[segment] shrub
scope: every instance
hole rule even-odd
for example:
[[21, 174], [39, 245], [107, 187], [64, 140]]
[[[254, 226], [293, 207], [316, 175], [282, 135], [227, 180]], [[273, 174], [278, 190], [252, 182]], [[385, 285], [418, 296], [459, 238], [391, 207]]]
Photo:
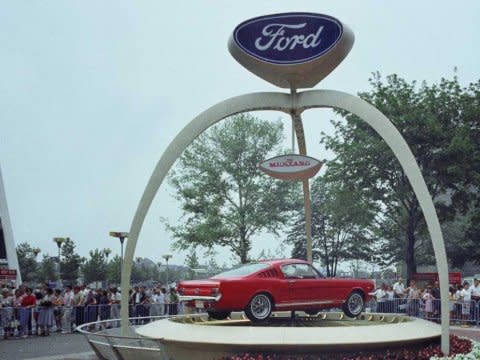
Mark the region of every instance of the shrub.
[[[429, 360], [433, 357], [443, 357], [439, 342], [435, 342], [425, 346], [393, 349], [385, 351], [364, 351], [348, 353], [297, 354], [252, 353], [240, 354], [221, 358], [220, 360]], [[468, 339], [460, 338], [454, 335], [450, 335], [450, 356], [461, 354], [469, 354], [472, 350], [472, 342]], [[469, 359], [469, 357], [460, 357], [459, 355], [458, 359]]]

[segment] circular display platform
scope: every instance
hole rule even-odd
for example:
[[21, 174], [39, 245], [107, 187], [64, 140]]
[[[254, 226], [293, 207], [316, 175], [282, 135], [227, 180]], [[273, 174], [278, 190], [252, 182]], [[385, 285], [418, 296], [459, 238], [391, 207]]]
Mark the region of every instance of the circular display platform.
[[207, 314], [198, 314], [156, 321], [139, 327], [135, 331], [139, 336], [160, 342], [171, 359], [179, 360], [184, 359], [215, 360], [227, 355], [261, 352], [288, 353], [323, 353], [386, 348], [423, 343], [440, 338], [442, 328], [437, 324], [424, 320], [396, 314], [380, 314], [366, 313], [356, 318], [352, 319], [339, 312], [327, 312], [312, 316], [307, 315], [291, 318], [290, 312], [276, 313], [267, 324], [253, 324], [240, 313], [233, 313], [230, 319], [220, 321], [216, 320], [209, 320]]

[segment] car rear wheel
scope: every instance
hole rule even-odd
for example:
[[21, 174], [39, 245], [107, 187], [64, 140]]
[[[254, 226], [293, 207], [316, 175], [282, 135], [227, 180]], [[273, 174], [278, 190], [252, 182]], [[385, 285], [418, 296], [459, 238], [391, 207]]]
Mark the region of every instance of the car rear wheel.
[[222, 320], [226, 319], [230, 316], [231, 312], [229, 311], [209, 311], [207, 312], [210, 318], [217, 320]]
[[359, 316], [363, 310], [365, 305], [364, 297], [363, 297], [362, 293], [358, 292], [359, 291], [354, 291], [348, 295], [343, 307], [344, 312], [347, 316], [352, 318], [355, 317]]
[[250, 301], [245, 309], [245, 313], [249, 320], [256, 323], [265, 321], [269, 318], [273, 308], [273, 304], [272, 300], [270, 296], [264, 293], [260, 293], [255, 295]]

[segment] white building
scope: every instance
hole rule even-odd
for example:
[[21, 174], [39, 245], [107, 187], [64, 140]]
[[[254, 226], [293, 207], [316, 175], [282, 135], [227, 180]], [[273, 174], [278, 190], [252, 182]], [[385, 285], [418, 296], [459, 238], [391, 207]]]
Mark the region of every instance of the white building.
[[12, 228], [9, 215], [5, 190], [2, 177], [1, 168], [0, 169], [0, 283], [9, 278], [8, 272], [4, 270], [16, 270], [16, 283], [21, 284], [21, 278], [13, 234]]

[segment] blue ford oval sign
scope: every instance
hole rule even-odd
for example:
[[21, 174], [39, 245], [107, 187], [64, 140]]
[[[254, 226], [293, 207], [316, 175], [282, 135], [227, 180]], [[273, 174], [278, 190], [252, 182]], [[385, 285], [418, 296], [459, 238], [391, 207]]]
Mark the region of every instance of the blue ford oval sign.
[[279, 87], [294, 89], [312, 87], [334, 70], [339, 63], [347, 56], [353, 45], [354, 39], [353, 32], [337, 19], [327, 15], [311, 13], [282, 13], [258, 17], [244, 21], [235, 28], [228, 42], [228, 47], [231, 54], [238, 62], [250, 71], [265, 80]]
[[325, 15], [309, 13], [288, 13], [263, 16], [248, 20], [238, 25], [234, 31], [234, 39], [238, 46], [250, 55], [267, 62], [277, 64], [297, 64], [313, 60], [328, 52], [341, 38], [343, 31], [343, 26], [337, 19]]

